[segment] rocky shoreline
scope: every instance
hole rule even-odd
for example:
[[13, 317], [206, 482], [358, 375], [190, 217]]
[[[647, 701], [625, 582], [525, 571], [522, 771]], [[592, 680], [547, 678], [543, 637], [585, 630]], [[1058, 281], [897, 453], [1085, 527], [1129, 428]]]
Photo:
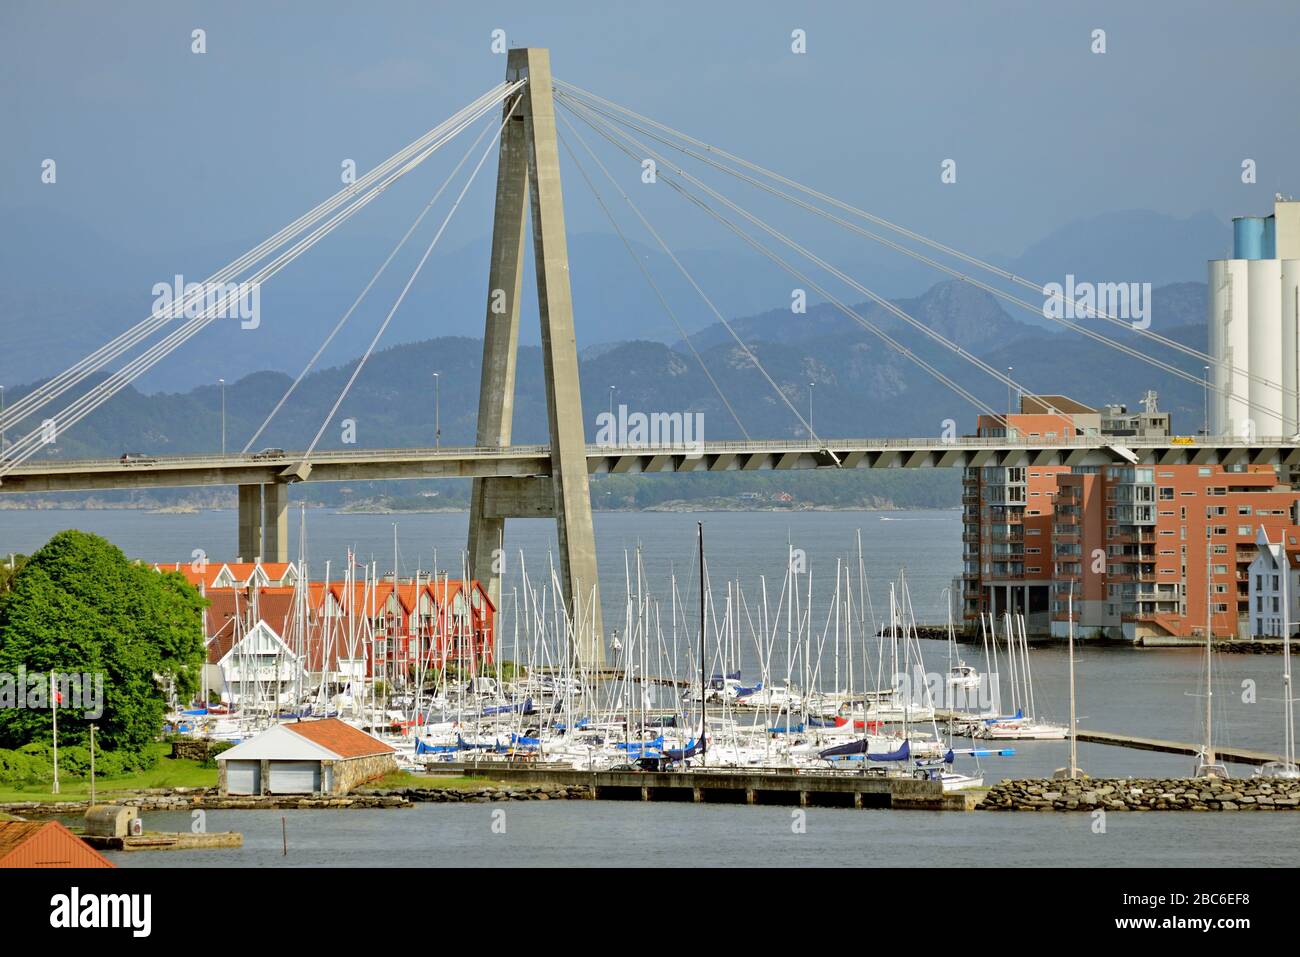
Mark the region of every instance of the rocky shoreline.
[[1267, 811], [1300, 809], [1300, 780], [1250, 778], [1242, 780], [1196, 779], [1049, 779], [1005, 780], [993, 786], [975, 809], [991, 811], [1151, 811]]
[[[592, 791], [586, 785], [570, 786], [547, 785], [523, 787], [486, 785], [473, 788], [440, 787], [436, 786], [382, 789], [362, 788], [346, 796], [311, 796], [285, 795], [258, 797], [219, 795], [215, 788], [148, 789], [129, 795], [105, 795], [95, 803], [111, 803], [147, 811], [220, 810], [365, 809], [410, 807], [417, 803], [485, 803], [503, 801], [535, 801], [589, 799]], [[83, 814], [91, 804], [88, 800], [77, 801], [0, 803], [0, 812], [18, 815], [51, 816]]]

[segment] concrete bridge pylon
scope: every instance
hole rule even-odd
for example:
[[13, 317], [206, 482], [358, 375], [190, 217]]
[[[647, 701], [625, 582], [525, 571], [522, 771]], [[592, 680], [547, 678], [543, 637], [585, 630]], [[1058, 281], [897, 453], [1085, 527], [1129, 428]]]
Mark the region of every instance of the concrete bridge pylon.
[[521, 478], [481, 477], [473, 480], [468, 543], [470, 575], [484, 583], [493, 601], [501, 605], [501, 576], [506, 563], [504, 531], [506, 518], [549, 517], [556, 522], [562, 588], [574, 630], [573, 651], [586, 669], [603, 667], [604, 645], [573, 313], [549, 50], [529, 48], [508, 51], [507, 82], [527, 78], [527, 83], [503, 104], [503, 116], [511, 117], [501, 133], [477, 424], [477, 446], [506, 448], [511, 445], [523, 266], [530, 220], [540, 319], [551, 463], [550, 476]]

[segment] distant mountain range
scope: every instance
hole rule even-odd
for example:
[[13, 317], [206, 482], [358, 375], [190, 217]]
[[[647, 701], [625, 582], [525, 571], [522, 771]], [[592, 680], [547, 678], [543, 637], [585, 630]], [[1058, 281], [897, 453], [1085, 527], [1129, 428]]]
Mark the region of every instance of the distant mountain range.
[[[184, 225], [150, 239], [147, 252], [127, 250], [122, 239], [78, 220], [35, 209], [5, 210], [0, 238], [0, 380], [7, 388], [58, 372], [149, 313], [154, 283], [171, 282], [176, 274], [197, 282], [259, 240], [238, 244], [177, 240], [194, 232]], [[296, 374], [384, 257], [395, 237], [381, 235], [362, 213], [355, 226], [330, 237], [263, 287], [261, 327], [246, 331], [233, 322], [217, 322], [138, 381], [143, 391], [188, 392], [201, 383], [231, 382], [261, 370]], [[1203, 281], [1206, 260], [1225, 253], [1231, 230], [1206, 212], [1182, 220], [1146, 211], [1113, 212], [1061, 226], [1013, 256], [981, 255], [1036, 282], [1063, 281], [1067, 273], [1089, 281], [1150, 282], [1156, 286]], [[681, 339], [621, 242], [611, 234], [570, 235], [577, 338], [588, 354], [633, 340], [671, 344]], [[488, 248], [486, 238], [434, 255], [383, 339], [383, 345], [482, 335]], [[678, 255], [725, 317], [752, 316], [762, 325], [765, 310], [788, 305], [796, 281], [761, 257], [751, 253], [680, 250]], [[884, 247], [847, 235], [833, 244], [812, 243], [819, 253], [881, 295], [942, 312], [946, 308], [927, 291], [942, 274]], [[415, 241], [396, 260], [325, 355], [325, 362], [339, 364], [363, 352], [419, 254]], [[633, 241], [636, 254], [653, 275], [687, 332], [713, 344], [720, 343], [712, 314], [661, 250]], [[986, 303], [979, 314], [947, 317], [955, 330], [964, 325], [973, 345], [986, 338], [1054, 327], [1030, 312], [1015, 316], [1023, 325], [993, 329], [996, 303]], [[783, 333], [774, 320], [762, 327], [773, 345], [822, 337], [847, 319], [810, 315]], [[531, 269], [526, 277], [522, 342], [537, 345], [538, 335]]]
[[[701, 412], [705, 439], [804, 436], [792, 405], [824, 436], [938, 436], [952, 419], [961, 433], [973, 431], [977, 409], [831, 304], [811, 301], [805, 314], [792, 313], [790, 279], [753, 259], [714, 253], [681, 254], [732, 328], [719, 324], [661, 255], [637, 248], [672, 303], [694, 302], [679, 313], [689, 341], [666, 319], [620, 242], [608, 236], [573, 236], [573, 276], [587, 437], [594, 440], [596, 415], [613, 404], [644, 412]], [[307, 276], [286, 274], [285, 288], [264, 290], [262, 326], [244, 331], [233, 321], [215, 323], [153, 374], [62, 436], [53, 455], [179, 454], [217, 450], [221, 440], [219, 375], [225, 377], [227, 448], [241, 450], [378, 261], [345, 245], [326, 248]], [[1049, 322], [1037, 308], [1043, 298], [1032, 290], [1013, 290], [1036, 308], [1021, 310], [963, 281], [924, 284], [919, 266], [863, 258], [854, 276], [884, 275], [876, 290], [894, 289], [891, 302], [916, 320], [1037, 393], [1062, 393], [1089, 404], [1119, 402], [1134, 406], [1153, 388], [1181, 434], [1201, 429], [1204, 399], [1198, 362], [1113, 325], [1088, 319], [1089, 327], [1185, 370], [1196, 381], [1186, 381]], [[321, 442], [322, 449], [342, 446], [341, 419], [353, 419], [361, 448], [433, 445], [433, 372], [440, 372], [442, 443], [472, 445], [476, 420], [486, 242], [438, 257], [362, 373]], [[0, 351], [0, 382], [11, 405], [39, 378], [67, 365], [149, 310], [149, 283], [162, 280], [104, 238], [61, 224], [32, 220], [29, 232], [4, 230], [0, 249], [0, 307], [5, 348]], [[1203, 350], [1206, 346], [1205, 259], [1222, 254], [1226, 228], [1207, 213], [1182, 220], [1141, 212], [1109, 214], [1061, 228], [1008, 263], [1012, 272], [1042, 280], [1153, 282], [1151, 331]], [[314, 436], [392, 299], [376, 290], [370, 310], [361, 310], [254, 447], [303, 448]], [[774, 491], [803, 488], [806, 503], [940, 504], [955, 495], [956, 478], [946, 473], [899, 483], [866, 473], [830, 484], [792, 476]], [[997, 410], [1008, 406], [1008, 389], [874, 302], [852, 304], [856, 313]], [[545, 441], [546, 412], [534, 313], [525, 316], [514, 429], [516, 443]], [[654, 505], [672, 498], [717, 496], [722, 482], [658, 484], [644, 479], [638, 492], [619, 491], [622, 504]], [[185, 262], [220, 261], [230, 250], [187, 250]], [[780, 390], [778, 395], [733, 337], [739, 335]], [[95, 300], [92, 291], [112, 287], [118, 298]], [[309, 493], [336, 498], [326, 486]], [[428, 485], [449, 492], [454, 482]], [[407, 275], [394, 264], [394, 282]]]
[[[787, 402], [807, 417], [812, 383], [812, 425], [821, 436], [919, 436], [940, 434], [949, 418], [964, 432], [972, 431], [977, 410], [874, 335], [823, 303], [799, 317], [780, 309], [730, 323], [781, 390], [779, 396], [728, 333], [717, 325], [704, 328], [691, 339], [705, 366], [735, 411], [734, 418], [685, 344], [631, 340], [586, 350], [581, 357], [582, 396], [589, 441], [595, 438], [597, 413], [622, 404], [633, 412], [703, 412], [706, 439], [753, 437], [803, 436], [803, 429]], [[1180, 432], [1194, 433], [1201, 426], [1203, 394], [1198, 382], [1187, 382], [1071, 332], [1052, 333], [1008, 315], [991, 295], [956, 281], [938, 284], [918, 298], [897, 301], [900, 308], [996, 368], [1015, 367], [1012, 376], [1034, 393], [1064, 393], [1091, 405], [1114, 401], [1135, 405], [1147, 389], [1156, 389]], [[440, 372], [442, 443], [461, 446], [474, 442], [481, 355], [480, 339], [446, 337], [392, 346], [373, 355], [322, 438], [321, 448], [342, 447], [341, 419], [355, 420], [357, 447], [429, 446], [434, 442], [432, 372]], [[220, 443], [220, 389], [213, 383], [182, 391], [146, 395], [131, 387], [59, 440], [58, 456], [115, 455], [127, 450], [171, 455], [214, 450]], [[355, 366], [355, 361], [310, 373], [256, 445], [305, 448]], [[1007, 388], [874, 304], [858, 304], [855, 309], [995, 409], [1006, 408]], [[292, 381], [283, 372], [261, 371], [226, 384], [228, 449], [240, 450]], [[1204, 348], [1205, 286], [1186, 282], [1154, 291], [1152, 331], [1199, 348]], [[514, 437], [520, 443], [545, 441], [546, 413], [539, 348], [525, 345], [520, 351]], [[1106, 334], [1150, 353], [1152, 345], [1132, 332], [1106, 325]], [[1163, 348], [1163, 358], [1199, 377], [1195, 362]], [[27, 389], [9, 390], [11, 402]]]

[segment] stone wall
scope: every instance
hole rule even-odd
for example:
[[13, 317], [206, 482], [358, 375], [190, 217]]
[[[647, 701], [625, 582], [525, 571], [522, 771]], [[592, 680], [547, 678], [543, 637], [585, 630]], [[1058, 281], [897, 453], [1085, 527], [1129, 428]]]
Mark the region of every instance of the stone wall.
[[1060, 779], [1005, 780], [991, 788], [976, 809], [1000, 811], [1092, 811], [1099, 808], [1109, 811], [1181, 810], [1186, 811], [1257, 811], [1292, 810], [1300, 808], [1300, 780], [1245, 778], [1238, 780], [1200, 779], [1083, 779]]
[[[360, 785], [383, 777], [398, 770], [393, 753], [382, 754], [336, 761], [332, 763], [332, 777], [328, 793], [337, 796], [345, 795]], [[322, 786], [324, 782], [325, 770], [331, 763], [327, 761], [322, 761]]]

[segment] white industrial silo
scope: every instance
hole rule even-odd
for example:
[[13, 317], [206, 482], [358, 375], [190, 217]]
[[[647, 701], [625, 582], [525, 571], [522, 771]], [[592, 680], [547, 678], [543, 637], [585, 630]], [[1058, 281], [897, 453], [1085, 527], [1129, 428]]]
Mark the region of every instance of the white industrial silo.
[[1280, 295], [1281, 305], [1281, 347], [1282, 367], [1281, 372], [1283, 437], [1294, 436], [1300, 427], [1300, 402], [1295, 394], [1300, 384], [1298, 369], [1300, 365], [1300, 337], [1298, 333], [1300, 297], [1300, 259], [1283, 259], [1281, 263]]
[[1249, 378], [1232, 369], [1247, 370], [1250, 363], [1250, 326], [1248, 261], [1243, 259], [1211, 260], [1208, 265], [1209, 305], [1209, 352], [1215, 363], [1210, 372], [1215, 391], [1210, 397], [1210, 433], [1216, 435], [1239, 434], [1249, 427], [1250, 410]]
[[1251, 430], [1248, 434], [1238, 430], [1238, 434], [1262, 437], [1282, 435], [1284, 424], [1282, 414], [1283, 404], [1280, 389], [1283, 361], [1282, 348], [1281, 263], [1278, 259], [1258, 259], [1247, 263], [1249, 326], [1248, 336], [1249, 370], [1254, 378], [1249, 383]]

